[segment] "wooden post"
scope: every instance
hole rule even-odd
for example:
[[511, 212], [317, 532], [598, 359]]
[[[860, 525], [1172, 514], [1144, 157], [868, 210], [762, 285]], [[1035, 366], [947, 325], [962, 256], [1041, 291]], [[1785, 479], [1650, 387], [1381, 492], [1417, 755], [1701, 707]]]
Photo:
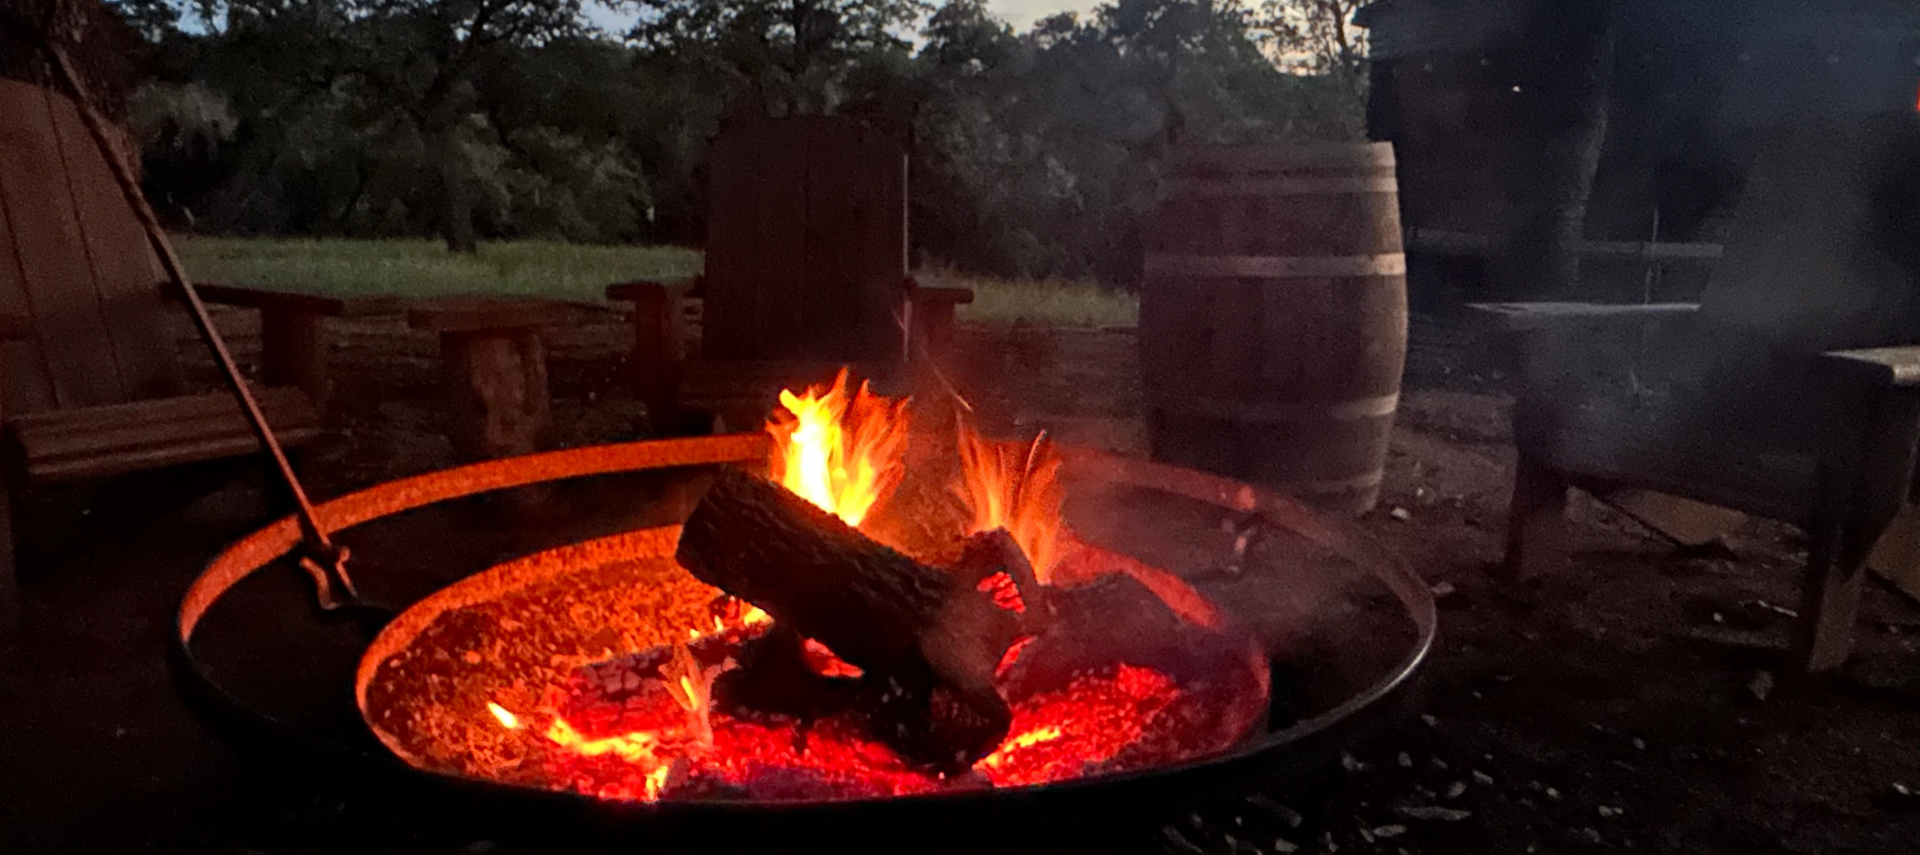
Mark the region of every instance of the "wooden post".
[[1545, 333], [1517, 336], [1520, 368], [1513, 419], [1514, 440], [1518, 453], [1503, 568], [1511, 579], [1521, 582], [1564, 567], [1568, 557], [1568, 526], [1565, 518], [1569, 481], [1545, 459], [1557, 433], [1557, 408], [1564, 399], [1560, 373], [1565, 357]]
[[443, 370], [450, 395], [449, 434], [458, 452], [472, 461], [532, 453], [541, 449], [549, 437], [552, 422], [543, 343], [537, 331], [528, 327], [502, 330], [441, 332]]
[[931, 357], [936, 364], [944, 364], [951, 352], [956, 305], [972, 303], [974, 295], [970, 289], [924, 287], [915, 285], [909, 280], [909, 300], [912, 329], [910, 333], [910, 347], [919, 354]]
[[679, 400], [682, 364], [685, 358], [687, 333], [682, 316], [682, 302], [698, 284], [697, 278], [693, 283], [677, 285], [639, 281], [611, 285], [605, 290], [609, 299], [631, 301], [634, 305], [631, 321], [634, 330], [635, 344], [626, 372], [627, 385], [634, 395], [645, 403], [652, 428], [658, 434], [677, 433], [680, 425]]
[[463, 458], [476, 461], [541, 451], [553, 427], [541, 327], [566, 321], [569, 314], [565, 305], [551, 301], [474, 298], [448, 298], [417, 307], [408, 313], [411, 326], [440, 334], [443, 373], [448, 393], [447, 434]]
[[1835, 514], [1823, 510], [1808, 532], [1810, 540], [1808, 562], [1802, 588], [1798, 647], [1804, 658], [1807, 673], [1818, 673], [1839, 667], [1851, 654], [1860, 593], [1864, 560], [1849, 566], [1842, 548], [1842, 524]]
[[[15, 524], [14, 514], [15, 504], [13, 472], [10, 467], [0, 466], [0, 643], [10, 642], [20, 634], [24, 606], [19, 585], [15, 536], [20, 527]], [[0, 314], [0, 341], [29, 338], [34, 334], [31, 319], [19, 315]], [[0, 364], [0, 390], [5, 387], [4, 364]], [[5, 422], [4, 402], [0, 402], [0, 423]]]
[[325, 414], [331, 389], [327, 371], [327, 354], [321, 315], [295, 309], [268, 306], [261, 310], [262, 378], [267, 386], [295, 386], [306, 392], [318, 412]]
[[1543, 462], [1535, 461], [1523, 450], [1516, 464], [1516, 472], [1506, 544], [1504, 570], [1513, 581], [1526, 581], [1544, 573], [1562, 568], [1566, 563], [1568, 552], [1565, 512], [1569, 486], [1565, 479]]
[[1800, 646], [1809, 674], [1839, 668], [1851, 654], [1863, 581], [1871, 551], [1900, 510], [1911, 489], [1917, 455], [1913, 425], [1920, 420], [1920, 389], [1871, 389], [1857, 421], [1858, 433], [1842, 431], [1828, 439], [1830, 446], [1822, 468], [1819, 504], [1812, 513], [1808, 565], [1803, 583]]

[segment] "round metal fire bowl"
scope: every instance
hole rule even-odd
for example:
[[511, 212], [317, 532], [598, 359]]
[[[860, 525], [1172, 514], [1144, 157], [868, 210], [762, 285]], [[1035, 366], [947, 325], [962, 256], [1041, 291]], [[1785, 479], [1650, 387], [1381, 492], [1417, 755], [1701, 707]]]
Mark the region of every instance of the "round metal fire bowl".
[[[1063, 449], [1066, 520], [1081, 539], [1178, 573], [1256, 632], [1275, 663], [1268, 729], [1229, 752], [1176, 765], [1037, 786], [831, 802], [689, 801], [626, 804], [417, 770], [387, 752], [361, 722], [353, 697], [353, 674], [370, 634], [352, 622], [318, 615], [305, 577], [289, 558], [300, 538], [294, 519], [283, 519], [239, 541], [214, 558], [190, 588], [178, 612], [174, 663], [183, 694], [210, 729], [247, 750], [326, 764], [298, 768], [380, 776], [474, 821], [662, 842], [680, 839], [705, 846], [830, 833], [842, 848], [881, 845], [943, 846], [1084, 845], [1100, 834], [1119, 834], [1140, 817], [1161, 817], [1189, 800], [1315, 777], [1356, 740], [1405, 713], [1412, 678], [1430, 650], [1437, 623], [1428, 587], [1409, 567], [1358, 531], [1271, 491], [1201, 472], [1080, 449]], [[594, 537], [681, 521], [715, 465], [765, 463], [766, 437], [745, 434], [586, 447], [475, 464], [381, 484], [319, 505], [320, 521], [354, 550], [354, 581], [370, 599], [401, 608], [462, 577], [510, 559]], [[510, 531], [486, 502], [515, 487], [564, 491], [571, 486], [594, 498], [546, 524]]]

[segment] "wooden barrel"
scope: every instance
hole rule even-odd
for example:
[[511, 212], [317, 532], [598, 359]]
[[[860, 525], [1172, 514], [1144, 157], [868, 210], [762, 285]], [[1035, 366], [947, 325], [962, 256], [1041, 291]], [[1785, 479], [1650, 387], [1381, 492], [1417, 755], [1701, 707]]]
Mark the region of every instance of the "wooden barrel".
[[1279, 147], [1232, 146], [1195, 148], [1174, 154], [1163, 176], [1156, 226], [1148, 238], [1139, 329], [1152, 452], [1159, 459], [1270, 485], [1330, 510], [1364, 512], [1376, 503], [1405, 361], [1407, 323], [1405, 275], [1393, 153], [1388, 144]]

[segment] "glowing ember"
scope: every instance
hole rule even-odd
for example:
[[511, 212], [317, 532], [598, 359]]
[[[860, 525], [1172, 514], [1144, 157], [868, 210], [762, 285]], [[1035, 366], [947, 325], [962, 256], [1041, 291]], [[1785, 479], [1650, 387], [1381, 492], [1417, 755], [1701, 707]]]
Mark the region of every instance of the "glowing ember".
[[[564, 718], [554, 716], [545, 738], [555, 751], [542, 762], [554, 765], [553, 777], [577, 791], [614, 799], [653, 800], [686, 791], [694, 793], [735, 788], [810, 796], [901, 795], [938, 789], [939, 780], [902, 765], [893, 752], [872, 738], [858, 721], [841, 714], [803, 726], [795, 720], [752, 722], [713, 713], [710, 750], [694, 751], [683, 734], [638, 729], [594, 739], [582, 734]], [[1185, 698], [1172, 679], [1151, 669], [1124, 665], [1106, 671], [1081, 675], [1059, 690], [1037, 694], [1015, 705], [1014, 735], [974, 767], [996, 786], [1017, 786], [1062, 780], [1095, 772], [1133, 768], [1167, 759], [1146, 753], [1124, 756], [1167, 708]], [[638, 720], [672, 716], [679, 701], [652, 694], [651, 710], [633, 696], [621, 702], [622, 712]]]
[[1017, 613], [1024, 613], [1026, 608], [1017, 586], [1011, 576], [1005, 572], [998, 572], [984, 579], [976, 586], [977, 590], [989, 594], [998, 607]]
[[518, 729], [519, 725], [517, 717], [512, 713], [496, 703], [490, 701], [486, 704], [490, 711], [503, 726], [509, 729]]
[[846, 662], [835, 655], [827, 647], [812, 639], [804, 639], [804, 648], [809, 669], [820, 676], [829, 677], [840, 677], [856, 679], [864, 675], [864, 671], [858, 667]]
[[650, 761], [654, 759], [654, 750], [660, 743], [660, 737], [652, 732], [638, 731], [615, 736], [596, 739], [587, 739], [563, 719], [556, 717], [545, 734], [547, 739], [556, 745], [585, 757], [595, 757], [611, 754], [629, 762]]
[[1182, 696], [1171, 678], [1150, 669], [1121, 664], [1112, 675], [1079, 675], [1064, 689], [1040, 693], [1015, 706], [1012, 732], [1017, 733], [975, 766], [998, 786], [1032, 785], [1078, 777], [1118, 759], [1123, 751], [1138, 742], [1156, 717]]
[[695, 660], [689, 647], [682, 645], [674, 648], [671, 660], [663, 670], [673, 678], [666, 683], [672, 699], [686, 714], [687, 728], [699, 750], [711, 749], [713, 743], [711, 716], [711, 693], [713, 682], [726, 665], [703, 667]]
[[773, 472], [781, 485], [853, 526], [858, 526], [872, 508], [890, 492], [902, 475], [901, 459], [907, 435], [906, 399], [895, 401], [873, 394], [865, 382], [850, 396], [847, 391], [848, 373], [844, 367], [830, 387], [812, 387], [799, 394], [784, 389], [779, 396], [782, 408], [766, 426], [773, 439]]
[[997, 665], [995, 674], [996, 678], [1004, 678], [1010, 670], [1018, 661], [1026, 646], [1033, 641], [1033, 636], [1021, 636], [1014, 641], [1003, 654], [1000, 661]]
[[1005, 764], [1010, 753], [1041, 743], [1058, 739], [1064, 734], [1058, 726], [1046, 726], [1011, 737], [994, 752], [981, 760], [978, 765], [990, 768], [997, 768]]

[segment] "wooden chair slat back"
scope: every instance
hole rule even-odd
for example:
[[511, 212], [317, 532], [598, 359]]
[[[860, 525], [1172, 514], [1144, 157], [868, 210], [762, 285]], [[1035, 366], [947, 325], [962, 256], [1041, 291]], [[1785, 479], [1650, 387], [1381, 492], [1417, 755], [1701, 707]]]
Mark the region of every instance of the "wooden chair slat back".
[[705, 268], [705, 300], [701, 353], [707, 359], [891, 361], [901, 358], [904, 338], [898, 319], [906, 294], [906, 158], [898, 144], [865, 124], [841, 117], [750, 118], [726, 129], [714, 143]]
[[0, 310], [30, 315], [37, 331], [33, 340], [8, 343], [5, 352], [5, 409], [14, 413], [118, 403], [179, 394], [185, 388], [160, 291], [155, 262], [141, 229], [70, 99], [27, 82], [0, 78]]

